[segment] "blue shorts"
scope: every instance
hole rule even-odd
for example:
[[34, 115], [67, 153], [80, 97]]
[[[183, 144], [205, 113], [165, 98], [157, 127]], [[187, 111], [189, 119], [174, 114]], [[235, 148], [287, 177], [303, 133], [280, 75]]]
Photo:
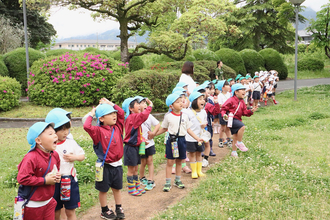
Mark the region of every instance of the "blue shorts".
[[127, 166], [136, 166], [140, 164], [141, 164], [141, 158], [139, 154], [139, 147], [131, 146], [127, 144], [125, 144], [124, 147], [124, 165]]
[[64, 205], [65, 209], [75, 209], [79, 207], [80, 207], [80, 198], [78, 182], [75, 181], [73, 176], [71, 176], [71, 183], [70, 200], [68, 201], [62, 201], [60, 198], [60, 183], [56, 183], [55, 186], [55, 192], [53, 197], [57, 202], [57, 206], [56, 206], [55, 210], [59, 210], [63, 208]]
[[106, 164], [105, 162], [103, 169], [103, 181], [100, 182], [96, 181], [95, 182], [95, 189], [96, 189], [101, 192], [108, 192], [110, 188], [118, 189], [118, 190], [122, 189], [123, 181], [123, 170], [122, 166], [114, 167], [109, 164]]
[[171, 138], [169, 137], [166, 142], [166, 158], [169, 159], [186, 159], [186, 141], [184, 136], [179, 136], [177, 141], [178, 145], [179, 152], [179, 156], [178, 158], [174, 158], [172, 153]]
[[242, 128], [244, 126], [245, 126], [243, 122], [235, 118], [233, 119], [232, 128], [230, 128], [231, 132], [232, 135], [237, 134], [241, 127]]

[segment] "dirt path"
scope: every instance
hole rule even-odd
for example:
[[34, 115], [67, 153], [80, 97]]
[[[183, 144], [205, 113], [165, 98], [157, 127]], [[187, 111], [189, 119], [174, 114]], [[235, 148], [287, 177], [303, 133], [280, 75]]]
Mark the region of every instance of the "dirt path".
[[[151, 191], [148, 192], [140, 197], [136, 197], [128, 195], [126, 188], [122, 192], [122, 205], [125, 211], [126, 219], [143, 220], [150, 219], [156, 215], [156, 214], [165, 210], [170, 206], [175, 204], [186, 196], [193, 188], [197, 186], [199, 179], [192, 179], [190, 174], [182, 174], [182, 181], [186, 187], [185, 189], [179, 189], [172, 186], [170, 192], [164, 192], [162, 191], [165, 180], [165, 164], [162, 164], [159, 168], [158, 174], [156, 172], [155, 179], [156, 187]], [[229, 152], [229, 148], [225, 147], [221, 149], [222, 148], [217, 147], [218, 143], [218, 134], [215, 134], [213, 138], [214, 144], [214, 151], [217, 155], [214, 157], [209, 157], [210, 166], [211, 166], [223, 159]], [[97, 204], [78, 217], [78, 219], [87, 220], [91, 220], [100, 219], [100, 206], [101, 205]], [[115, 210], [114, 201], [112, 195], [109, 194], [108, 206]], [[172, 174], [172, 185], [175, 177]], [[208, 168], [203, 168], [203, 171], [206, 172]], [[189, 167], [189, 162], [187, 164]]]

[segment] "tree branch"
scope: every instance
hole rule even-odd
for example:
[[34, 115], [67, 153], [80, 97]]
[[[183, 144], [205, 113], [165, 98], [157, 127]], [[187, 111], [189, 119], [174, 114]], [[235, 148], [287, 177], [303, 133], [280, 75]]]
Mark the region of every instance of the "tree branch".
[[80, 2], [75, 3], [71, 3], [73, 4], [81, 7], [91, 11], [98, 12], [104, 14], [106, 14], [117, 19], [119, 19], [119, 16], [109, 11], [105, 10], [90, 8], [93, 6], [97, 6], [98, 4], [102, 4], [102, 0], [101, 2], [93, 3], [87, 3], [79, 1]]

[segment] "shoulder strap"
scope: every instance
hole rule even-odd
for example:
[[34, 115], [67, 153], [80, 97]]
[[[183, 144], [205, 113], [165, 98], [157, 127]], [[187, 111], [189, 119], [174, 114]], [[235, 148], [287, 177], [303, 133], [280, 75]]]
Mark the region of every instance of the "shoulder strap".
[[110, 143], [111, 144], [114, 133], [115, 127], [113, 127], [113, 128], [110, 140], [105, 154], [103, 159], [102, 166], [103, 168], [107, 154], [110, 147]]
[[[31, 192], [29, 196], [26, 200], [22, 206], [22, 208], [26, 206], [29, 201], [34, 193], [38, 187], [38, 186], [34, 188], [32, 192]], [[48, 166], [45, 173], [44, 173], [43, 177], [45, 177], [48, 172], [50, 168], [51, 162], [51, 160], [52, 158], [50, 153], [50, 157], [49, 161]]]
[[182, 112], [180, 112], [180, 118], [178, 131], [176, 135], [177, 139], [178, 138], [180, 130], [181, 123], [182, 117]]
[[234, 116], [235, 116], [240, 106], [241, 101], [240, 100], [237, 108], [234, 114]]

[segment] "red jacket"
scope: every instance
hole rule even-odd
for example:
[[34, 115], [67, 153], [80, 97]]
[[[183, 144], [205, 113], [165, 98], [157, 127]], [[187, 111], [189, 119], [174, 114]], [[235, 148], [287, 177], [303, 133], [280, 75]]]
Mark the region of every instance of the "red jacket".
[[245, 104], [243, 99], [238, 99], [237, 96], [234, 96], [230, 98], [222, 105], [221, 110], [221, 116], [223, 116], [225, 114], [229, 114], [230, 112], [234, 114], [236, 110], [238, 107], [239, 102], [241, 103], [239, 108], [234, 117], [235, 118], [241, 121], [242, 121], [241, 117], [243, 116], [247, 116], [248, 117], [254, 114], [253, 113], [251, 110], [248, 110]]
[[106, 163], [110, 163], [115, 162], [121, 159], [123, 155], [123, 137], [124, 115], [124, 111], [118, 106], [114, 104], [114, 109], [118, 111], [117, 114], [117, 121], [115, 125], [109, 126], [92, 126], [92, 122], [93, 118], [89, 116], [86, 120], [84, 124], [84, 129], [91, 137], [93, 141], [93, 145], [94, 151], [98, 157], [99, 160], [103, 161], [111, 136], [113, 129], [115, 129], [112, 141], [108, 152], [105, 161]]
[[142, 141], [142, 131], [141, 124], [147, 120], [152, 110], [152, 106], [148, 106], [143, 112], [130, 114], [126, 119], [125, 124], [125, 134], [124, 143], [133, 146], [139, 147]]
[[50, 153], [46, 153], [36, 147], [35, 149], [25, 155], [23, 159], [18, 166], [18, 172], [17, 179], [18, 183], [23, 185], [30, 186], [38, 186], [37, 190], [34, 193], [31, 198], [32, 201], [44, 201], [48, 200], [53, 197], [55, 190], [55, 185], [45, 185], [45, 179], [43, 176], [48, 167], [50, 156], [51, 154], [51, 164], [48, 173], [53, 170], [54, 165], [56, 165], [58, 170], [60, 169], [60, 159], [58, 153], [54, 151]]
[[214, 105], [210, 104], [212, 103], [206, 102], [205, 109], [206, 112], [211, 114], [212, 115], [216, 115], [220, 114], [220, 107], [219, 103], [215, 103]]

